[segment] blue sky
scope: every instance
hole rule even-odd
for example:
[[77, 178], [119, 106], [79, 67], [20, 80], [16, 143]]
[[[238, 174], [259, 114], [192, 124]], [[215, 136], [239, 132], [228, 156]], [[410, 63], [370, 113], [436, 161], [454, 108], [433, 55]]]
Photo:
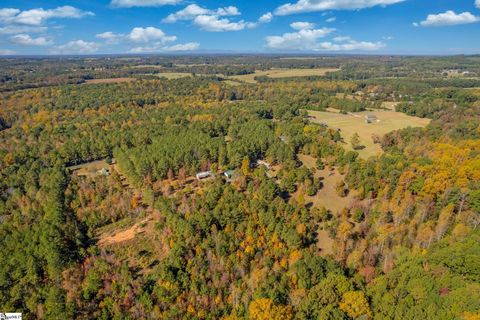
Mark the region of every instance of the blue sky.
[[95, 54], [221, 52], [244, 53], [293, 53], [300, 52], [324, 54], [341, 53], [387, 54], [465, 54], [480, 53], [480, 0], [244, 0], [226, 1], [200, 0], [196, 1], [184, 0], [54, 0], [46, 1], [24, 0], [0, 0], [0, 54]]

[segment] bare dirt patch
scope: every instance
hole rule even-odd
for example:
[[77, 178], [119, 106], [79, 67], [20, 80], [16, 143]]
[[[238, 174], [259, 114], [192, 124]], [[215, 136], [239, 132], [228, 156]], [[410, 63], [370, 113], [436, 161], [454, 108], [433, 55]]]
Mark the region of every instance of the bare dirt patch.
[[334, 239], [331, 238], [329, 233], [325, 230], [319, 230], [317, 234], [317, 248], [320, 249], [320, 255], [324, 256], [327, 255], [333, 254], [333, 249]]
[[151, 221], [151, 218], [148, 218], [136, 223], [129, 228], [121, 231], [115, 230], [112, 232], [100, 235], [98, 243], [100, 246], [104, 246], [123, 242], [128, 241], [134, 239], [137, 234], [145, 232], [149, 222]]

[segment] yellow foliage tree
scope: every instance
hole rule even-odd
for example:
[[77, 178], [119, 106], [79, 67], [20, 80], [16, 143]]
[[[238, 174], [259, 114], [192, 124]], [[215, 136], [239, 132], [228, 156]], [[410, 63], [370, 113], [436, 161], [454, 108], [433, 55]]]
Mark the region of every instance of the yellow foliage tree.
[[249, 319], [254, 320], [288, 320], [293, 319], [293, 312], [291, 306], [278, 305], [274, 305], [271, 299], [265, 298], [261, 298], [251, 302], [249, 306]]
[[241, 169], [244, 176], [248, 176], [250, 172], [250, 161], [248, 157], [245, 157], [242, 161]]
[[341, 310], [347, 313], [348, 316], [355, 318], [362, 316], [366, 316], [371, 319], [372, 314], [368, 303], [363, 292], [361, 291], [348, 291], [343, 294], [343, 300], [339, 305]]

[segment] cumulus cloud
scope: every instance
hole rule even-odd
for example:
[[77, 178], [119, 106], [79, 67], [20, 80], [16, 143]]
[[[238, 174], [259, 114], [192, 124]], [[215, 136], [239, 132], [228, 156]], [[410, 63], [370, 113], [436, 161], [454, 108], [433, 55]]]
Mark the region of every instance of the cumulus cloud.
[[271, 21], [273, 17], [272, 13], [268, 12], [259, 17], [259, 19], [255, 22], [248, 22], [243, 20], [235, 21], [232, 20], [228, 17], [237, 16], [241, 14], [237, 7], [231, 6], [214, 9], [209, 9], [201, 7], [195, 4], [191, 4], [183, 9], [169, 15], [161, 21], [165, 23], [174, 23], [181, 20], [189, 20], [203, 30], [213, 32], [238, 31], [249, 28], [253, 28], [263, 23], [267, 23]]
[[135, 53], [169, 52], [184, 51], [190, 51], [195, 50], [199, 47], [199, 43], [193, 42], [180, 44], [166, 45], [166, 43], [177, 41], [177, 36], [170, 36], [166, 34], [160, 29], [153, 27], [135, 27], [127, 34], [122, 34], [109, 31], [97, 34], [96, 38], [104, 40], [108, 44], [117, 44], [122, 42], [131, 47], [128, 52]]
[[291, 27], [296, 30], [296, 32], [286, 33], [280, 36], [270, 36], [266, 37], [266, 46], [272, 49], [295, 50], [328, 51], [351, 51], [355, 50], [360, 51], [368, 51], [381, 49], [386, 46], [381, 42], [356, 41], [347, 36], [338, 36], [332, 39], [332, 41], [319, 41], [337, 30], [333, 28], [323, 28], [315, 29], [314, 24], [306, 22], [296, 22], [291, 24]]
[[174, 41], [178, 38], [175, 36], [168, 36], [160, 29], [153, 27], [148, 27], [144, 28], [140, 27], [135, 27], [127, 36], [128, 39], [133, 42], [147, 42], [154, 41], [162, 43]]
[[476, 0], [475, 2], [475, 6], [478, 8], [480, 8], [480, 0]]
[[433, 27], [450, 26], [457, 25], [474, 23], [480, 21], [480, 17], [475, 16], [469, 12], [465, 12], [458, 14], [451, 10], [449, 10], [444, 13], [436, 14], [429, 14], [425, 20], [418, 23], [414, 23], [413, 26]]
[[320, 43], [318, 47], [314, 50], [319, 51], [325, 50], [326, 51], [375, 51], [384, 48], [385, 44], [381, 42], [356, 41], [352, 39], [340, 43], [324, 42]]
[[280, 15], [286, 15], [304, 12], [309, 12], [331, 10], [353, 10], [373, 7], [376, 6], [385, 6], [394, 4], [402, 2], [407, 0], [299, 0], [295, 3], [287, 3], [279, 7], [275, 10], [275, 14]]
[[257, 25], [250, 22], [246, 22], [242, 20], [237, 22], [233, 22], [226, 18], [220, 18], [214, 15], [201, 15], [196, 17], [193, 21], [194, 24], [198, 26], [202, 29], [206, 31], [216, 32], [233, 31], [238, 31], [243, 30], [246, 28], [251, 28]]
[[269, 48], [276, 49], [313, 50], [318, 47], [318, 40], [330, 34], [336, 30], [332, 28], [325, 28], [315, 29], [307, 28], [296, 31], [298, 32], [285, 33], [280, 36], [270, 36], [266, 37], [267, 47]]
[[119, 42], [124, 36], [123, 34], [117, 34], [113, 32], [107, 31], [109, 32], [104, 32], [96, 35], [95, 37], [99, 39], [105, 40], [106, 43], [111, 44], [115, 44]]
[[177, 4], [181, 2], [181, 0], [112, 0], [110, 4], [112, 7], [121, 8], [142, 7], [154, 7], [168, 5], [173, 5]]
[[47, 9], [39, 8], [22, 11], [18, 9], [8, 8], [0, 9], [0, 23], [6, 25], [13, 24], [35, 26], [40, 26], [45, 23], [48, 19], [57, 18], [73, 18], [78, 19], [87, 16], [92, 16], [95, 14], [88, 11], [84, 11], [71, 6], [63, 6], [52, 9]]
[[0, 55], [12, 55], [16, 53], [16, 52], [11, 50], [5, 49], [0, 49]]
[[295, 23], [291, 23], [290, 26], [292, 28], [295, 30], [312, 29], [316, 26], [315, 25], [314, 23], [306, 22], [293, 22]]
[[62, 45], [56, 46], [50, 51], [55, 54], [92, 54], [98, 51], [101, 46], [97, 43], [93, 42], [89, 42], [82, 40], [74, 40]]
[[47, 27], [41, 26], [34, 27], [30, 26], [9, 25], [8, 25], [4, 27], [0, 27], [0, 34], [10, 34], [31, 33], [41, 33], [47, 31], [48, 29]]
[[271, 22], [271, 21], [273, 18], [273, 14], [270, 12], [268, 12], [264, 14], [258, 19], [259, 24], [260, 23], [267, 23]]
[[27, 34], [20, 34], [12, 36], [9, 39], [10, 43], [26, 46], [42, 46], [51, 45], [52, 41], [44, 37], [40, 37], [34, 38]]
[[237, 7], [232, 6], [220, 8], [213, 10], [203, 8], [195, 4], [191, 4], [183, 9], [169, 15], [161, 21], [167, 23], [173, 23], [179, 20], [194, 20], [197, 16], [202, 15], [228, 16], [232, 16], [241, 15]]
[[199, 44], [194, 42], [190, 42], [190, 43], [171, 45], [173, 46], [164, 46], [158, 43], [151, 46], [145, 46], [135, 47], [131, 49], [130, 50], [131, 53], [144, 53], [167, 52], [178, 52], [193, 51], [199, 48]]

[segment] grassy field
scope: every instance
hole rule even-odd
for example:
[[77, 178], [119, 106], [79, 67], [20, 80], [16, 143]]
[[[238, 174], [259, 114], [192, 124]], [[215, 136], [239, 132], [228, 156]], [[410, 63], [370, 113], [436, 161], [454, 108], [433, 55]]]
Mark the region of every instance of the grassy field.
[[106, 79], [94, 79], [86, 80], [85, 83], [88, 84], [93, 84], [112, 83], [119, 83], [135, 81], [137, 79], [133, 78], [108, 78]]
[[73, 166], [68, 167], [69, 170], [74, 174], [78, 176], [84, 176], [93, 177], [99, 175], [98, 171], [104, 168], [109, 170], [113, 167], [104, 160], [96, 160], [98, 161], [93, 161], [91, 162]]
[[257, 71], [252, 74], [232, 76], [228, 78], [243, 81], [249, 83], [256, 83], [255, 77], [260, 76], [266, 76], [272, 78], [282, 78], [295, 77], [318, 76], [323, 76], [328, 72], [332, 72], [337, 71], [340, 69], [326, 68], [318, 68], [316, 69], [274, 69], [263, 71]]
[[170, 80], [172, 79], [176, 79], [190, 77], [193, 75], [190, 73], [172, 72], [166, 72], [164, 73], [158, 73], [157, 76], [161, 78], [166, 78]]
[[[356, 193], [353, 191], [349, 193], [346, 197], [340, 197], [335, 189], [338, 182], [344, 179], [344, 175], [340, 174], [336, 168], [332, 169], [326, 168], [323, 170], [316, 170], [314, 177], [322, 179], [323, 186], [315, 196], [304, 195], [306, 203], [310, 202], [316, 207], [324, 207], [335, 215], [354, 201]], [[298, 157], [305, 167], [310, 168], [316, 168], [316, 159], [307, 155], [299, 154]]]
[[[328, 112], [308, 111], [311, 121], [315, 123], [324, 123], [332, 128], [341, 130], [341, 134], [345, 142], [345, 149], [352, 150], [350, 140], [355, 131], [360, 137], [360, 145], [364, 146], [362, 150], [357, 150], [362, 158], [378, 155], [382, 153], [380, 145], [373, 143], [372, 137], [373, 133], [382, 136], [392, 131], [410, 127], [425, 127], [430, 123], [430, 119], [419, 118], [410, 116], [394, 111], [373, 111], [353, 113], [347, 115], [343, 114]], [[365, 123], [365, 115], [372, 114], [377, 115], [378, 121], [370, 124]]]

